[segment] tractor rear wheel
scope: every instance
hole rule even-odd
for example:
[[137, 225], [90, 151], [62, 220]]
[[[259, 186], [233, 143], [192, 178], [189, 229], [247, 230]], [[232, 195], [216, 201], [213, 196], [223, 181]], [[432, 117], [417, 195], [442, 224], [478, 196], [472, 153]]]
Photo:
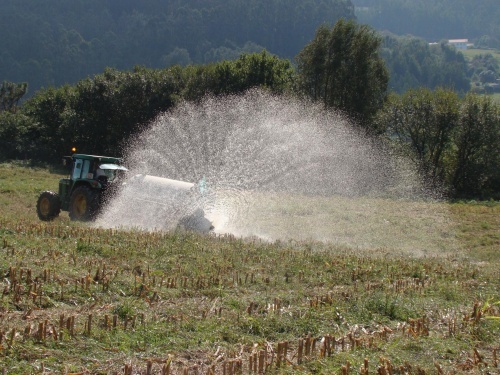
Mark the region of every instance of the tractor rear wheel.
[[99, 195], [96, 191], [87, 186], [80, 186], [75, 189], [71, 195], [70, 199], [69, 210], [69, 216], [71, 220], [76, 221], [89, 221], [94, 219], [98, 211]]
[[36, 207], [38, 216], [40, 220], [46, 221], [50, 221], [57, 217], [61, 210], [61, 203], [58, 194], [54, 192], [50, 191], [43, 191], [40, 195], [37, 201]]

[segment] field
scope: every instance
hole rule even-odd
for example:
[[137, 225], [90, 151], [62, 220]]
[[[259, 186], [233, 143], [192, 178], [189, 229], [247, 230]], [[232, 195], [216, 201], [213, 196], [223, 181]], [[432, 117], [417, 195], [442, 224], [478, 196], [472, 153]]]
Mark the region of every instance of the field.
[[473, 49], [461, 50], [461, 51], [468, 59], [472, 59], [474, 56], [481, 55], [490, 54], [494, 56], [499, 64], [500, 64], [500, 51], [496, 50], [495, 50], [472, 48]]
[[[417, 237], [408, 242], [371, 239], [380, 220], [368, 212], [349, 213], [350, 206], [340, 199], [332, 203], [328, 216], [338, 216], [338, 235], [326, 242], [304, 239], [292, 241], [293, 237], [267, 242], [254, 237], [244, 238], [224, 234], [202, 235], [186, 232], [148, 232], [96, 228], [89, 224], [70, 222], [65, 212], [51, 224], [38, 221], [34, 208], [40, 190], [56, 189], [60, 175], [45, 168], [30, 168], [17, 164], [0, 164], [0, 265], [2, 294], [0, 301], [0, 370], [6, 374], [234, 374], [271, 373], [294, 374], [499, 374], [500, 341], [500, 204], [494, 202], [436, 203], [439, 212], [446, 212], [453, 225], [443, 227], [433, 216], [426, 217]], [[387, 210], [394, 204], [397, 210], [381, 211], [386, 219], [401, 226], [392, 226], [385, 238], [411, 237], [410, 222], [421, 214], [419, 202], [383, 202]], [[282, 215], [307, 217], [300, 227], [311, 218], [300, 207], [289, 206]], [[423, 235], [434, 232], [439, 226], [440, 248]], [[314, 211], [329, 205], [323, 201], [308, 206]], [[357, 241], [347, 240], [355, 235], [340, 235], [349, 230], [355, 231]], [[363, 236], [371, 240], [361, 245]], [[272, 228], [275, 234], [284, 228]]]

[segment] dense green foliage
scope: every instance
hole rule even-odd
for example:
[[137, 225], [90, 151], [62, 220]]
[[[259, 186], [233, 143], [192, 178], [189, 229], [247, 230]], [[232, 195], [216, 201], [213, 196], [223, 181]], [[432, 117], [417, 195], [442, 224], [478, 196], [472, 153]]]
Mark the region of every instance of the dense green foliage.
[[388, 133], [395, 136], [400, 140], [401, 144], [410, 146], [416, 157], [419, 161], [424, 174], [433, 181], [439, 182], [443, 180], [446, 172], [446, 154], [452, 141], [452, 133], [458, 122], [459, 99], [453, 92], [440, 89], [434, 92], [427, 89], [409, 90], [402, 97], [392, 96], [384, 110], [379, 115], [383, 117], [382, 121], [388, 128]]
[[27, 83], [23, 83], [17, 84], [10, 82], [4, 81], [0, 87], [0, 111], [5, 111], [14, 112], [17, 110], [17, 106], [21, 98], [26, 94], [27, 90]]
[[432, 89], [439, 87], [449, 87], [463, 94], [470, 90], [470, 82], [467, 73], [468, 65], [462, 53], [446, 43], [439, 43], [430, 45], [425, 40], [413, 37], [397, 37], [390, 35], [386, 35], [383, 41], [381, 54], [385, 61], [390, 74], [389, 88], [393, 91], [403, 93], [409, 89], [423, 86]]
[[441, 89], [434, 91], [423, 89], [410, 90], [401, 96], [392, 95], [384, 109], [379, 112], [377, 120], [380, 126], [386, 126], [388, 135], [398, 140], [398, 146], [409, 149], [408, 155], [413, 155], [421, 167], [422, 173], [435, 186], [443, 186], [451, 196], [458, 197], [500, 198], [500, 152], [498, 146], [500, 142], [500, 106], [492, 102], [490, 98], [469, 94], [461, 101], [453, 91]]
[[339, 109], [354, 117], [359, 117], [363, 121], [370, 119], [382, 105], [385, 99], [387, 84], [389, 77], [383, 61], [378, 54], [381, 41], [374, 31], [366, 25], [359, 25], [352, 21], [339, 20], [331, 30], [326, 27], [319, 28], [313, 41], [307, 45], [297, 56], [298, 66], [299, 82], [301, 89], [314, 99], [323, 102], [326, 107]]
[[313, 36], [318, 25], [325, 23], [331, 25], [341, 17], [354, 18], [354, 8], [349, 0], [254, 0], [250, 1], [236, 0], [157, 0], [147, 1], [125, 0], [16, 0], [3, 0], [0, 6], [0, 71], [4, 79], [16, 82], [28, 82], [32, 90], [52, 85], [57, 86], [67, 83], [75, 83], [89, 75], [100, 73], [107, 67], [126, 70], [140, 64], [150, 68], [161, 68], [176, 64], [205, 63], [237, 58], [242, 52], [258, 52], [264, 49], [285, 58], [292, 58]]
[[457, 130], [455, 139], [456, 151], [453, 160], [453, 179], [451, 183], [457, 196], [482, 196], [500, 198], [500, 107], [486, 98], [472, 95], [468, 95], [463, 102], [459, 114], [459, 126]]
[[399, 35], [412, 35], [425, 38], [429, 41], [438, 41], [442, 39], [452, 39], [467, 38], [487, 47], [500, 48], [500, 8], [497, 0], [459, 0], [447, 1], [425, 0], [353, 0], [356, 10], [356, 15], [359, 22], [367, 23], [380, 30], [386, 30]]
[[132, 71], [120, 71], [113, 69], [106, 69], [104, 73], [82, 80], [75, 85], [42, 90], [26, 102], [17, 116], [5, 111], [0, 113], [0, 137], [3, 146], [0, 155], [3, 159], [24, 158], [49, 162], [57, 160], [74, 146], [89, 153], [119, 155], [123, 144], [128, 138], [160, 113], [169, 110], [179, 99], [196, 100], [206, 95], [215, 95], [240, 93], [253, 87], [264, 87], [276, 93], [282, 93], [292, 84], [293, 70], [289, 61], [280, 59], [265, 52], [257, 54], [243, 55], [236, 60], [197, 66], [180, 67], [176, 66], [166, 69], [150, 69], [137, 67]]
[[472, 91], [480, 93], [491, 93], [500, 91], [500, 86], [497, 82], [500, 77], [500, 65], [497, 59], [490, 53], [475, 55], [470, 61], [468, 65], [468, 74], [471, 78], [472, 85]]

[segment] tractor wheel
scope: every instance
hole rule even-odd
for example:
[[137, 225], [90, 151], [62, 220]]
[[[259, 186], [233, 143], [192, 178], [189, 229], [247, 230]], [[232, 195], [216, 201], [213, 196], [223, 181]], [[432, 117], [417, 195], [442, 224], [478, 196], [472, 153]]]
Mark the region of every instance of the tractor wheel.
[[87, 186], [78, 186], [73, 192], [70, 198], [69, 211], [69, 216], [71, 220], [76, 221], [89, 221], [94, 219], [98, 211], [99, 195], [98, 193]]
[[58, 194], [54, 192], [50, 191], [45, 191], [40, 194], [38, 199], [36, 207], [38, 216], [40, 220], [46, 221], [50, 221], [57, 217], [61, 210], [61, 203]]

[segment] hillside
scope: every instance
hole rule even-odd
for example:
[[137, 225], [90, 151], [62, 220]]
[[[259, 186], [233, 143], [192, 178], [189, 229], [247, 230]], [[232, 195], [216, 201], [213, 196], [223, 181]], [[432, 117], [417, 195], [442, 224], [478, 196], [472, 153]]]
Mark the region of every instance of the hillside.
[[128, 0], [77, 0], [73, 1], [61, 0], [3, 0], [0, 5], [0, 79], [16, 82], [28, 82], [32, 92], [43, 86], [73, 83], [87, 76], [102, 72], [107, 67], [130, 69], [137, 65], [143, 65], [150, 68], [166, 67], [174, 64], [205, 63], [238, 57], [242, 51], [255, 52], [265, 49], [282, 57], [293, 58], [306, 43], [312, 38], [317, 27], [324, 23], [331, 25], [340, 18], [354, 18], [354, 10], [349, 0], [289, 0], [284, 3], [278, 0], [229, 1], [217, 0], [206, 1], [192, 0], [159, 0], [143, 2]]
[[489, 47], [500, 48], [500, 29], [498, 21], [500, 17], [500, 8], [497, 0], [478, 0], [474, 1], [462, 0], [449, 1], [421, 0], [352, 0], [356, 10], [356, 16], [359, 22], [366, 23], [381, 31], [388, 31], [398, 35], [412, 35], [424, 38], [430, 42], [435, 42], [444, 39], [458, 39], [465, 38], [478, 42], [481, 37], [491, 39]]
[[42, 3], [36, 0], [5, 0], [0, 3], [0, 79], [15, 82], [29, 82], [28, 97], [42, 87], [60, 86], [66, 83], [73, 84], [82, 79], [102, 72], [107, 67], [129, 70], [138, 64], [155, 69], [177, 64], [200, 64], [236, 58], [243, 52], [257, 52], [264, 49], [282, 58], [292, 59], [312, 39], [317, 28], [323, 24], [332, 25], [340, 18], [357, 18], [358, 22], [368, 24], [380, 31], [388, 31], [396, 35], [411, 35], [433, 41], [451, 38], [467, 38], [484, 46], [498, 48], [500, 36], [498, 27], [499, 9], [495, 0], [449, 2], [445, 1], [335, 0], [244, 1], [240, 0], [176, 1], [159, 0], [143, 2], [128, 0], [74, 0], [47, 0]]

